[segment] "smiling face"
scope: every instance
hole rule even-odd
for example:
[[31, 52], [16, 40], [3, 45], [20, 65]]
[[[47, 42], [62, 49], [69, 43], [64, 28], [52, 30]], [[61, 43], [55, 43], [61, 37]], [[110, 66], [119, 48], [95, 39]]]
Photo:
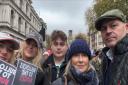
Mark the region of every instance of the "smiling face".
[[13, 56], [14, 51], [12, 42], [8, 41], [0, 41], [0, 59], [1, 59], [9, 63], [11, 62], [11, 59]]
[[83, 72], [88, 71], [89, 67], [89, 60], [88, 56], [82, 53], [76, 53], [78, 54], [74, 54], [71, 59], [71, 63], [74, 68], [75, 66], [75, 69], [80, 70], [78, 71]]
[[127, 32], [128, 26], [126, 23], [124, 23], [117, 19], [109, 21], [103, 23], [101, 27], [101, 32], [102, 38], [104, 42], [107, 47], [113, 48], [117, 43], [118, 42], [125, 36]]
[[29, 39], [25, 41], [25, 45], [26, 44], [23, 50], [23, 56], [24, 54], [23, 59], [27, 61], [31, 60], [37, 56], [38, 50], [37, 44], [35, 40], [33, 39]]

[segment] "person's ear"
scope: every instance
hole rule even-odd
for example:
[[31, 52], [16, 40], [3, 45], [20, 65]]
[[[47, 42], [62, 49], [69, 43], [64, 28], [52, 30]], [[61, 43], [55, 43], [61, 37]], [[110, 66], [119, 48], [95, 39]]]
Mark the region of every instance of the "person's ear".
[[128, 23], [126, 23], [126, 30], [128, 30]]
[[126, 23], [125, 27], [128, 34], [128, 23]]

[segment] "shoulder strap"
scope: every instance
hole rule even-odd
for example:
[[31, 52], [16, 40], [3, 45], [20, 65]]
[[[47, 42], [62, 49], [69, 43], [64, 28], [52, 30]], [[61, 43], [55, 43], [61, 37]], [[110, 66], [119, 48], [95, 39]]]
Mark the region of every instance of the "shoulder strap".
[[65, 82], [64, 84], [67, 85], [67, 80], [66, 76], [64, 76]]
[[61, 78], [62, 82], [65, 82], [62, 84], [67, 85], [67, 80], [66, 76], [62, 76]]

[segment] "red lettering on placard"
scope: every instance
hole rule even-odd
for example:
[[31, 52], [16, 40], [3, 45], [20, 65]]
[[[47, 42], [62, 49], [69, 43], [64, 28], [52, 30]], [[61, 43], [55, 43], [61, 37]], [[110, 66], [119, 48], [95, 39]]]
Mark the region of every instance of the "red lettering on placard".
[[21, 82], [30, 83], [32, 83], [32, 78], [27, 76], [21, 76], [20, 79]]
[[8, 85], [9, 80], [2, 77], [0, 77], [0, 85], [2, 84], [7, 85]]

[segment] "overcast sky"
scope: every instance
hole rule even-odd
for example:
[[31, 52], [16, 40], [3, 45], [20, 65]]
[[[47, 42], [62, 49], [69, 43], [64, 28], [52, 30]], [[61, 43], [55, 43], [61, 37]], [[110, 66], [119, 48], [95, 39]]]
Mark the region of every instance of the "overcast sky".
[[51, 34], [51, 32], [55, 29], [59, 29], [63, 30], [66, 34], [68, 34], [68, 30], [73, 30], [73, 34], [82, 33], [87, 33], [88, 28], [85, 21], [86, 21], [85, 18], [85, 12], [88, 8], [88, 7], [92, 6], [93, 2], [93, 0], [32, 0], [33, 2], [34, 9], [35, 9], [39, 16], [43, 19], [46, 24], [47, 22], [47, 31], [45, 31], [49, 34]]

